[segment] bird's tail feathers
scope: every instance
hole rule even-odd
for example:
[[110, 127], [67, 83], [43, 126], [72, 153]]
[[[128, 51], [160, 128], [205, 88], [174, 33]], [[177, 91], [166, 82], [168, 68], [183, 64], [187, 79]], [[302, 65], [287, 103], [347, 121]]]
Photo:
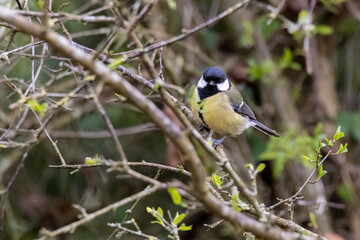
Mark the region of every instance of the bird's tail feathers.
[[275, 131], [269, 128], [263, 124], [257, 121], [254, 121], [255, 125], [254, 124], [254, 128], [268, 135], [271, 135], [275, 137], [280, 137], [280, 135]]

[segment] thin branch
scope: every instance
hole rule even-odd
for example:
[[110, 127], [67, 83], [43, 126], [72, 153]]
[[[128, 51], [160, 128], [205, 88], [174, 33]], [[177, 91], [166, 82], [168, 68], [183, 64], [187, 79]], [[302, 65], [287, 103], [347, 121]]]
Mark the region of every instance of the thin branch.
[[[112, 137], [112, 135], [108, 130], [106, 131], [68, 131], [62, 130], [60, 131], [52, 131], [50, 134], [51, 136], [59, 138], [83, 138], [96, 139], [107, 138]], [[152, 123], [146, 123], [144, 124], [143, 124], [131, 127], [118, 129], [115, 129], [115, 132], [116, 136], [123, 136], [132, 135], [145, 132], [158, 130], [158, 128]], [[0, 130], [1, 132], [1, 127]]]
[[313, 171], [310, 174], [307, 179], [304, 183], [295, 194], [290, 197], [280, 201], [277, 203], [267, 208], [270, 210], [271, 210], [278, 206], [282, 204], [296, 199], [301, 193], [305, 187], [310, 181], [310, 180], [317, 170], [319, 166], [321, 166], [325, 160], [329, 157], [332, 151], [333, 150], [329, 150], [325, 157], [322, 160], [319, 164], [317, 164]]
[[38, 122], [46, 135], [49, 140], [53, 146], [56, 152], [59, 157], [62, 164], [62, 165], [66, 165], [66, 163], [58, 147], [57, 146], [56, 142], [53, 140], [47, 131], [44, 125], [39, 118], [34, 110], [31, 109], [31, 110], [33, 113]]
[[198, 25], [191, 29], [186, 31], [186, 32], [174, 37], [149, 46], [143, 48], [139, 48], [134, 50], [122, 53], [112, 54], [113, 56], [120, 55], [126, 55], [128, 59], [136, 57], [144, 53], [146, 53], [165, 46], [169, 45], [173, 43], [184, 39], [203, 29], [228, 16], [229, 16], [246, 5], [248, 3], [252, 1], [253, 0], [244, 0], [227, 9], [218, 15], [199, 25]]
[[33, 42], [23, 46], [17, 48], [9, 51], [0, 53], [2, 55], [8, 55], [21, 51], [29, 50], [27, 49], [33, 47], [38, 46], [45, 43], [44, 41], [36, 41], [38, 42]]
[[24, 16], [35, 17], [42, 17], [46, 15], [50, 18], [55, 18], [62, 21], [72, 20], [86, 22], [91, 23], [100, 22], [111, 23], [115, 23], [117, 22], [117, 18], [113, 17], [103, 16], [95, 15], [97, 16], [78, 15], [66, 13], [67, 12], [55, 13], [48, 13], [33, 11], [17, 10], [13, 10], [15, 13], [20, 14]]
[[98, 109], [98, 110], [104, 119], [107, 126], [114, 142], [117, 150], [124, 164], [124, 167], [126, 167], [127, 159], [123, 148], [118, 137], [112, 124], [105, 110], [100, 102], [96, 92], [95, 91], [92, 85], [88, 83], [88, 87], [92, 95], [94, 101]]
[[[20, 162], [17, 167], [13, 175], [7, 185], [6, 188], [0, 191], [0, 195], [5, 194], [9, 191], [12, 185], [20, 171], [24, 166], [24, 162], [30, 150], [29, 146], [24, 152], [22, 155]], [[4, 196], [2, 200], [6, 198]], [[1, 207], [0, 207], [1, 210], [3, 208]], [[3, 205], [3, 204], [4, 203], [0, 204]]]
[[140, 236], [145, 238], [148, 239], [152, 239], [156, 240], [159, 239], [155, 237], [150, 235], [145, 234], [140, 231], [136, 231], [126, 228], [120, 225], [122, 224], [118, 223], [108, 223], [108, 226], [113, 227], [115, 227], [123, 231], [127, 232], [136, 236]]
[[[191, 177], [191, 173], [186, 170], [181, 166], [177, 167], [173, 167], [156, 163], [146, 162], [147, 161], [144, 161], [140, 162], [128, 162], [128, 166], [139, 166], [152, 167], [157, 168], [161, 170], [166, 170], [168, 171], [181, 173], [187, 176]], [[85, 168], [104, 167], [108, 167], [119, 166], [118, 162], [114, 162], [107, 160], [105, 161], [107, 162], [102, 162], [95, 164], [80, 164], [68, 165], [70, 164], [64, 165], [49, 165], [50, 168], [71, 169], [81, 169]]]
[[17, 167], [15, 171], [7, 185], [5, 189], [0, 191], [1, 198], [0, 207], [0, 231], [4, 230], [3, 229], [4, 224], [4, 205], [7, 198], [8, 193], [11, 187], [14, 182], [20, 171], [24, 166], [25, 159], [26, 159], [29, 152], [31, 148], [29, 146], [24, 152], [22, 155], [20, 162]]
[[118, 208], [124, 205], [134, 201], [140, 198], [144, 198], [146, 196], [150, 195], [155, 192], [159, 190], [163, 189], [163, 187], [158, 185], [157, 186], [153, 186], [147, 189], [133, 195], [125, 198], [119, 201], [109, 205], [101, 209], [89, 214], [83, 218], [79, 220], [62, 227], [53, 231], [43, 230], [42, 232], [43, 236], [38, 240], [44, 240], [50, 238], [52, 238], [61, 234], [71, 232], [75, 230], [78, 227], [89, 222], [95, 218]]

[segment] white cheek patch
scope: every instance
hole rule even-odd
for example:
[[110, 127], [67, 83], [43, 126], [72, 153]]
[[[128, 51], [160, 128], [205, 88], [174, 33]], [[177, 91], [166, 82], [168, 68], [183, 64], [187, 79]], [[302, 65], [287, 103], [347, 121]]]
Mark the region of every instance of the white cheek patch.
[[206, 87], [207, 83], [203, 78], [202, 76], [201, 79], [198, 81], [197, 86], [198, 88], [202, 88]]
[[217, 84], [217, 87], [219, 91], [226, 91], [230, 89], [230, 83], [228, 79], [226, 79], [223, 83]]

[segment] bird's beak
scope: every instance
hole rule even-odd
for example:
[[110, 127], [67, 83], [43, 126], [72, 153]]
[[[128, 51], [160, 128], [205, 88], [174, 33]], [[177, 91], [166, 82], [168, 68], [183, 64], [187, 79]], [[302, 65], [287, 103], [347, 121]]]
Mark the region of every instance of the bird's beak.
[[217, 84], [213, 81], [211, 81], [210, 80], [209, 85], [214, 86]]

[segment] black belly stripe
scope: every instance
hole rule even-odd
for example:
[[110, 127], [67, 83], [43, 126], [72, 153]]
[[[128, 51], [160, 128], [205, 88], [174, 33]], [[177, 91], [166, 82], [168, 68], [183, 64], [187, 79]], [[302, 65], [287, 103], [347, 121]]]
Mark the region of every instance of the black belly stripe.
[[200, 108], [200, 111], [198, 111], [199, 118], [201, 119], [203, 125], [208, 129], [210, 129], [206, 123], [205, 122], [203, 116], [202, 112], [201, 114], [202, 108]]

